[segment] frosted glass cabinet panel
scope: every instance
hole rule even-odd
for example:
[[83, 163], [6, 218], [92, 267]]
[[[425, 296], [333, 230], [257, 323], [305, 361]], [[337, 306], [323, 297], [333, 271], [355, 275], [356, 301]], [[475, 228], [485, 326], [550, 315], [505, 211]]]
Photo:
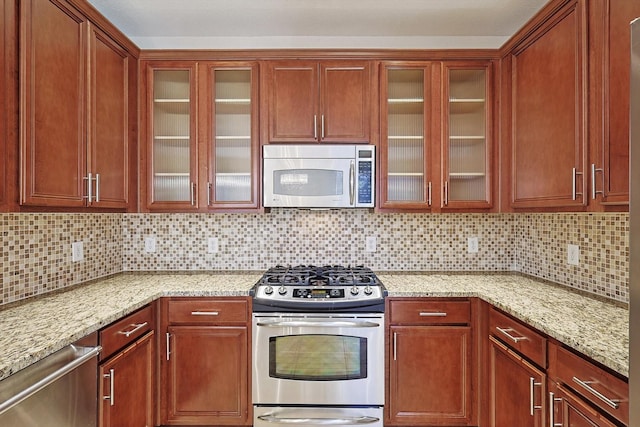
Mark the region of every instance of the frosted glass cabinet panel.
[[447, 92], [445, 113], [448, 117], [444, 121], [445, 137], [443, 155], [443, 174], [444, 184], [443, 207], [488, 207], [490, 203], [490, 151], [489, 147], [490, 115], [488, 67], [474, 68], [453, 65], [445, 67], [445, 75]]
[[419, 66], [403, 65], [385, 65], [382, 69], [381, 119], [381, 197], [381, 208], [416, 209], [425, 209], [431, 205], [431, 185], [429, 165], [429, 151], [430, 83], [431, 79], [430, 66], [424, 64]]
[[152, 106], [151, 176], [152, 187], [150, 204], [157, 204], [184, 204], [188, 206], [195, 206], [194, 153], [193, 111], [194, 105], [193, 73], [191, 69], [151, 69], [152, 87]]
[[256, 156], [258, 139], [257, 118], [257, 66], [252, 63], [245, 66], [210, 65], [208, 69], [212, 101], [212, 110], [211, 133], [209, 145], [210, 169], [207, 199], [210, 207], [236, 207], [241, 208], [257, 206], [257, 182], [256, 178], [257, 164]]

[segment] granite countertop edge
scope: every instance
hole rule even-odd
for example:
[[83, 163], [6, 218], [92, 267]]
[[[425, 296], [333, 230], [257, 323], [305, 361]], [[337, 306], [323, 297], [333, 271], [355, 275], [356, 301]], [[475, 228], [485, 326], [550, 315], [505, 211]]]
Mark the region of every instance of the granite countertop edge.
[[[248, 296], [250, 289], [262, 275], [257, 272], [189, 273], [155, 273], [122, 273], [107, 278], [95, 280], [67, 291], [33, 299], [22, 304], [0, 309], [0, 380], [30, 365], [62, 348], [161, 297], [182, 296]], [[507, 273], [467, 274], [459, 273], [447, 274], [383, 273], [377, 274], [388, 290], [390, 297], [477, 297], [497, 307], [624, 376], [628, 376], [628, 308], [577, 293], [566, 287], [550, 285], [542, 281], [524, 276]]]

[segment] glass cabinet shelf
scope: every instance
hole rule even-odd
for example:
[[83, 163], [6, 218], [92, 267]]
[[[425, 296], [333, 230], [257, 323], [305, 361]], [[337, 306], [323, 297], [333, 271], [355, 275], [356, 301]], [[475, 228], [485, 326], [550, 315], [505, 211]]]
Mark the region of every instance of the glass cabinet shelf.
[[419, 177], [424, 176], [424, 173], [420, 172], [392, 172], [388, 173], [388, 176], [395, 176], [400, 177], [405, 176], [407, 177], [412, 176]]
[[455, 172], [454, 174], [453, 172], [449, 174], [452, 179], [471, 179], [479, 177], [484, 177], [485, 173], [481, 172], [461, 173]]

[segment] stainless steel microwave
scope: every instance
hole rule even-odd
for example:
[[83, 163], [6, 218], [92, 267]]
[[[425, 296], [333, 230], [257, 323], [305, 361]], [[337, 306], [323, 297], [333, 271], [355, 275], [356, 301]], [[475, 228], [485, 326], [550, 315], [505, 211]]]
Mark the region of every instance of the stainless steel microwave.
[[263, 206], [268, 207], [325, 208], [366, 208], [375, 207], [375, 147], [371, 145], [309, 145], [264, 145], [263, 150]]

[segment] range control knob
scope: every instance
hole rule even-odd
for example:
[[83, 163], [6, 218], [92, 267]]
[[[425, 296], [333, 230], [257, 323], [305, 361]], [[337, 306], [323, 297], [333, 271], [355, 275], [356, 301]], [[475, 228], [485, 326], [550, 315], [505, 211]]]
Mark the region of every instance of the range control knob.
[[269, 285], [266, 288], [265, 286], [264, 293], [267, 295], [271, 295], [273, 292], [273, 287]]
[[350, 291], [351, 295], [355, 295], [354, 296], [358, 294], [359, 292], [359, 288], [355, 285], [351, 287]]
[[287, 288], [283, 285], [278, 288], [278, 293], [281, 295], [285, 295], [287, 292]]
[[369, 295], [368, 296], [372, 294], [373, 292], [373, 288], [372, 290], [371, 286], [367, 285], [365, 289], [364, 290], [365, 295]]

